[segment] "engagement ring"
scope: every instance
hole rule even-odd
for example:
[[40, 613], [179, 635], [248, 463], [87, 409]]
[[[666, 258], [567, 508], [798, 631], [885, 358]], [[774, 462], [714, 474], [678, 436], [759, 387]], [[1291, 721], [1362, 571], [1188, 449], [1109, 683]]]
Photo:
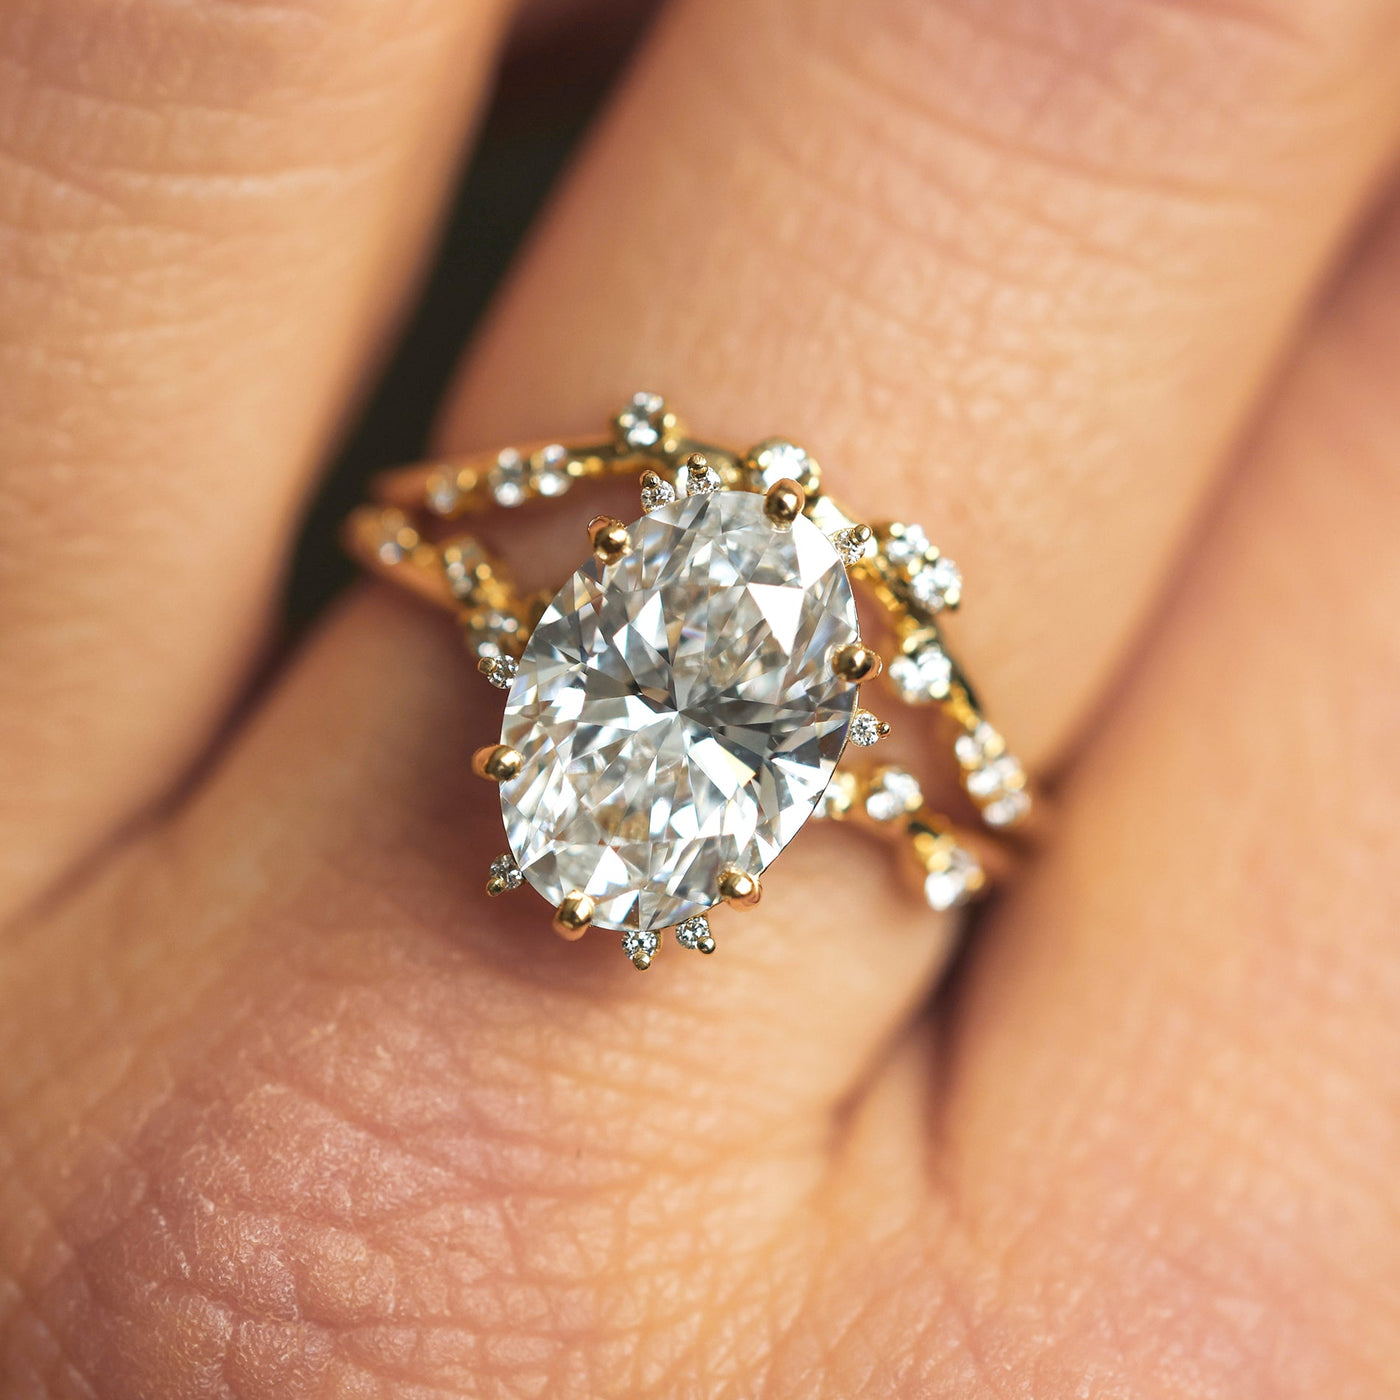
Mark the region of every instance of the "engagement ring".
[[[966, 904], [987, 888], [986, 850], [925, 804], [918, 779], [903, 766], [853, 766], [845, 755], [874, 746], [890, 727], [861, 703], [862, 687], [882, 672], [882, 656], [858, 624], [854, 585], [867, 586], [885, 611], [893, 652], [886, 674], [901, 701], [939, 707], [948, 720], [957, 772], [984, 826], [1000, 831], [1020, 824], [1031, 809], [1025, 771], [988, 721], [945, 641], [940, 623], [961, 601], [962, 575], [915, 524], [857, 522], [824, 492], [817, 462], [792, 441], [771, 439], [742, 454], [693, 440], [660, 396], [639, 392], [616, 417], [609, 440], [588, 444], [550, 442], [401, 469], [376, 482], [376, 501], [348, 521], [347, 545], [368, 568], [454, 610], [485, 680], [507, 693], [499, 742], [476, 753], [474, 770], [499, 787], [506, 847], [487, 871], [487, 892], [496, 896], [529, 884], [553, 909], [554, 929], [571, 939], [596, 926], [621, 932], [623, 950], [639, 970], [650, 965], [668, 928], [682, 947], [710, 954], [716, 945], [709, 917], [720, 903], [742, 910], [758, 904], [768, 868], [812, 816], [860, 823], [899, 844], [935, 911]], [[521, 597], [499, 559], [460, 525], [471, 514], [564, 495], [578, 484], [622, 473], [640, 473], [641, 516], [630, 523], [599, 515], [588, 524], [589, 555], [554, 596]]]

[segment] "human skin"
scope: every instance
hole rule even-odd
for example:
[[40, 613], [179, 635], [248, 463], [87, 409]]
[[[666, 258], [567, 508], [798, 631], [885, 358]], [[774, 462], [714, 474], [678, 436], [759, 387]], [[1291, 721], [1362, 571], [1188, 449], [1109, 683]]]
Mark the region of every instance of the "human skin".
[[[739, 443], [786, 431], [809, 446], [855, 511], [922, 520], [968, 578], [955, 638], [999, 722], [1054, 788], [1042, 839], [946, 973], [957, 929], [892, 886], [880, 851], [829, 828], [804, 832], [712, 959], [667, 954], [640, 977], [606, 936], [564, 945], [529, 892], [488, 905], [480, 891], [500, 820], [467, 764], [500, 710], [441, 620], [373, 585], [355, 590], [249, 700], [299, 506], [411, 280], [511, 16], [485, 0], [17, 0], [0, 10], [0, 1289], [0, 1393], [9, 1400], [604, 1397], [1386, 1397], [1400, 1393], [1400, 635], [1400, 208], [1388, 186], [1400, 131], [1400, 7], [1391, 0], [877, 0], [675, 0], [646, 44], [466, 360], [440, 424], [444, 448], [594, 428], [634, 387], [663, 389], [704, 436]], [[580, 557], [588, 505], [571, 499], [502, 544]]]

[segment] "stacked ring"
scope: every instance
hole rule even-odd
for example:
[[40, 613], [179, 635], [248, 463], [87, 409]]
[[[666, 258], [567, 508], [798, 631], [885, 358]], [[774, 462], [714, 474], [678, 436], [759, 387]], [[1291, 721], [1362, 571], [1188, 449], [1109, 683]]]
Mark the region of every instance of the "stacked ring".
[[[668, 927], [683, 948], [714, 952], [709, 915], [720, 902], [742, 910], [758, 903], [767, 868], [810, 816], [853, 821], [899, 844], [933, 909], [952, 909], [984, 894], [995, 849], [928, 808], [916, 777], [901, 766], [837, 767], [845, 751], [872, 747], [890, 727], [858, 703], [861, 685], [885, 670], [900, 700], [938, 707], [949, 721], [956, 771], [984, 826], [998, 832], [1022, 825], [1032, 806], [1024, 768], [989, 721], [945, 639], [942, 622], [961, 603], [962, 575], [914, 523], [859, 523], [825, 492], [817, 461], [793, 442], [770, 438], [743, 454], [693, 439], [661, 396], [640, 392], [614, 417], [608, 438], [591, 443], [544, 442], [397, 469], [376, 480], [373, 500], [347, 521], [346, 546], [370, 570], [454, 611], [485, 680], [508, 693], [500, 742], [477, 752], [474, 769], [499, 786], [509, 851], [491, 862], [486, 889], [495, 895], [530, 884], [554, 907], [555, 930], [574, 939], [593, 926], [621, 931], [624, 950], [637, 968], [649, 966]], [[500, 560], [462, 523], [474, 514], [564, 495], [580, 483], [624, 474], [640, 475], [642, 517], [630, 524], [602, 515], [589, 522], [589, 557], [555, 595], [523, 596]], [[882, 607], [894, 643], [890, 665], [860, 633], [852, 583], [864, 586]]]

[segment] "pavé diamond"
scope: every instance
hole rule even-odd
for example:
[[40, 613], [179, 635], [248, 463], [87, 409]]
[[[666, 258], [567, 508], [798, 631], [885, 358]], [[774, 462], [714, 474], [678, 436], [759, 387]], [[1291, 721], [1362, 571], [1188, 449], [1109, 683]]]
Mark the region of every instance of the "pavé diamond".
[[749, 454], [761, 485], [765, 490], [783, 479], [793, 480], [807, 492], [815, 492], [820, 482], [820, 472], [817, 464], [802, 447], [783, 439], [768, 439], [756, 446]]
[[828, 662], [831, 650], [858, 639], [851, 585], [833, 544], [805, 517], [780, 531], [769, 524], [758, 493], [722, 491], [664, 504], [629, 527], [633, 550], [616, 565], [589, 560], [555, 597], [530, 638], [508, 700], [501, 740], [523, 754], [521, 772], [500, 787], [508, 843], [528, 882], [552, 905], [576, 888], [594, 898], [594, 925], [639, 931], [678, 924], [716, 904], [719, 874], [731, 862], [758, 874], [785, 848], [821, 799], [846, 739], [857, 688], [836, 678]]
[[896, 658], [889, 667], [889, 677], [901, 699], [910, 704], [918, 704], [946, 697], [949, 691], [952, 673], [951, 661], [934, 640], [916, 641], [908, 651]]
[[878, 771], [873, 777], [865, 799], [866, 814], [874, 821], [888, 822], [915, 811], [922, 805], [923, 799], [919, 783], [915, 777], [906, 770], [892, 766]]
[[945, 856], [938, 868], [928, 871], [924, 884], [925, 899], [932, 910], [944, 912], [967, 903], [982, 881], [983, 873], [979, 864], [969, 851], [960, 846], [954, 846]]
[[503, 507], [514, 507], [523, 503], [528, 495], [526, 480], [527, 467], [519, 452], [512, 448], [505, 448], [498, 454], [496, 463], [489, 473], [488, 482], [496, 502]]

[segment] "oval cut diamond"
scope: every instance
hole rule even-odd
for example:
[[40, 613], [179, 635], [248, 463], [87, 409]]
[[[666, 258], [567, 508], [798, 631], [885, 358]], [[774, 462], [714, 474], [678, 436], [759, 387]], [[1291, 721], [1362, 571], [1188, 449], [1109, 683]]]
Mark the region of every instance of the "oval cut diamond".
[[859, 637], [854, 598], [846, 571], [832, 542], [806, 517], [775, 529], [758, 493], [722, 491], [665, 504], [628, 527], [633, 550], [615, 565], [589, 560], [557, 594], [532, 634], [509, 694], [501, 740], [522, 754], [521, 771], [500, 787], [508, 845], [525, 879], [553, 906], [575, 889], [593, 896], [593, 924], [614, 929], [660, 929], [700, 913], [717, 903], [719, 874], [730, 863], [759, 875], [795, 835], [821, 798], [844, 746], [858, 691], [831, 671], [830, 651]]

